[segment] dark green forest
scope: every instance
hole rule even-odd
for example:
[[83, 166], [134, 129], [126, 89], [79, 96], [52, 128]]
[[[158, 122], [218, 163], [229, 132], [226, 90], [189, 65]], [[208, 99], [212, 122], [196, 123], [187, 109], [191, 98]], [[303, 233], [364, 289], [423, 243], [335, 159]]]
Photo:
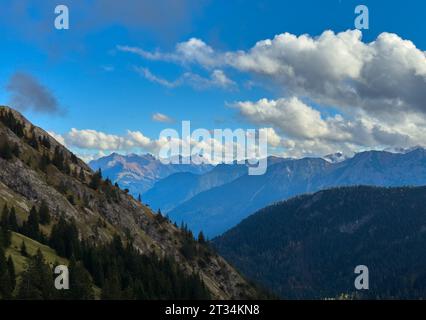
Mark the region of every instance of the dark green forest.
[[[131, 242], [124, 243], [117, 235], [109, 244], [95, 246], [86, 241], [79, 241], [77, 228], [73, 222], [67, 222], [62, 216], [53, 227], [50, 237], [45, 236], [39, 228], [40, 223], [50, 219], [50, 215], [46, 206], [42, 204], [38, 210], [33, 206], [26, 222], [21, 226], [17, 224], [15, 209], [4, 206], [0, 224], [0, 297], [4, 299], [95, 299], [94, 287], [102, 289], [100, 299], [210, 299], [209, 294], [197, 274], [188, 276], [181, 270], [176, 262], [170, 258], [160, 258], [154, 254], [146, 255], [141, 254], [135, 250]], [[56, 250], [57, 254], [69, 260], [70, 282], [70, 290], [58, 290], [54, 288], [54, 273], [50, 266], [46, 263], [40, 250], [33, 256], [29, 256], [28, 264], [26, 269], [18, 279], [12, 258], [6, 256], [5, 251], [11, 244], [11, 232], [18, 232], [47, 245]], [[21, 250], [22, 256], [28, 256], [24, 245]]]
[[[360, 186], [354, 187], [331, 189], [314, 194], [301, 196], [264, 208], [223, 235], [212, 241], [220, 253], [244, 273], [248, 277], [275, 291], [280, 297], [292, 299], [320, 299], [341, 297], [363, 299], [420, 299], [426, 297], [426, 188], [381, 188]], [[354, 268], [358, 265], [365, 265], [369, 268], [370, 290], [356, 290], [354, 286]]]

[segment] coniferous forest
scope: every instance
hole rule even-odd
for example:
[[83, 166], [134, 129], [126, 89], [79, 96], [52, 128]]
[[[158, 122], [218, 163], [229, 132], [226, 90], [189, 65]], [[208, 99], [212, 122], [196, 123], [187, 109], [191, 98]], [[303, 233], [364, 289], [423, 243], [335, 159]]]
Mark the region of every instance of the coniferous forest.
[[[97, 298], [106, 299], [208, 299], [210, 296], [197, 274], [187, 276], [181, 271], [176, 262], [169, 258], [160, 258], [154, 254], [146, 255], [139, 254], [130, 241], [125, 245], [118, 235], [108, 244], [96, 246], [80, 240], [76, 226], [62, 218], [53, 227], [50, 237], [46, 237], [39, 229], [40, 217], [44, 215], [49, 216], [48, 209], [42, 205], [39, 210], [33, 207], [27, 220], [21, 227], [17, 224], [15, 209], [4, 206], [1, 217], [0, 242], [0, 296], [4, 299], [96, 299], [95, 291], [101, 291]], [[12, 233], [19, 233], [48, 245], [54, 249], [60, 257], [68, 259], [70, 276], [70, 289], [61, 291], [54, 288], [54, 273], [51, 266], [46, 262], [40, 249], [33, 256], [29, 256], [24, 245], [21, 249], [21, 254], [29, 258], [26, 268], [19, 277], [17, 277], [12, 257], [6, 254], [6, 250], [11, 244]]]

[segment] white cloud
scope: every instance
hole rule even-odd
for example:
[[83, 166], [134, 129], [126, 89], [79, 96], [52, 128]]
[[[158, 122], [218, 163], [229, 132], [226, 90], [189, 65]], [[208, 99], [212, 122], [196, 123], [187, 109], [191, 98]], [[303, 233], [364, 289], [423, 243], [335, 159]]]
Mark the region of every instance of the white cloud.
[[280, 34], [271, 39], [259, 41], [249, 50], [222, 52], [216, 50], [201, 40], [194, 38], [176, 45], [175, 51], [168, 53], [149, 53], [141, 49], [126, 47], [126, 50], [138, 53], [146, 59], [162, 60], [182, 64], [198, 64], [208, 69], [231, 68], [262, 78], [264, 85], [268, 83], [273, 88], [278, 88], [290, 96], [306, 97], [320, 104], [329, 105], [355, 113], [362, 109], [374, 117], [391, 121], [406, 113], [426, 113], [426, 105], [422, 102], [426, 101], [426, 57], [424, 52], [419, 49], [410, 41], [405, 40], [393, 33], [381, 33], [376, 40], [369, 43], [362, 42], [362, 33], [358, 30], [349, 30], [337, 34], [331, 31], [326, 31], [317, 37], [306, 35], [297, 36], [289, 33]]
[[189, 72], [172, 84], [186, 81], [189, 85], [194, 78], [196, 83], [213, 82], [231, 85], [223, 72], [232, 69], [250, 76], [249, 82], [254, 81], [282, 96], [282, 99], [236, 102], [235, 107], [244, 118], [256, 125], [272, 127], [270, 144], [278, 149], [283, 148], [285, 156], [320, 155], [337, 151], [350, 152], [373, 148], [425, 145], [426, 125], [426, 54], [413, 43], [395, 34], [383, 32], [372, 42], [363, 42], [360, 30], [349, 30], [344, 32], [325, 31], [317, 37], [306, 35], [297, 36], [289, 33], [278, 34], [275, 38], [258, 41], [251, 49], [224, 52], [218, 51], [201, 40], [194, 38], [177, 44], [172, 52], [148, 52], [138, 48], [123, 47], [118, 49], [138, 54], [145, 59], [163, 61], [188, 66], [192, 64], [200, 66], [211, 72], [210, 78], [201, 80]]
[[160, 113], [156, 113], [152, 115], [152, 118], [154, 121], [166, 123], [171, 123], [175, 121], [170, 117], [164, 114]]
[[149, 81], [159, 84], [168, 88], [175, 88], [181, 86], [187, 85], [191, 87], [199, 90], [203, 90], [211, 88], [232, 89], [236, 88], [236, 83], [227, 77], [225, 73], [221, 70], [216, 69], [211, 72], [209, 77], [203, 77], [199, 75], [190, 72], [186, 72], [178, 78], [174, 80], [168, 80], [164, 78], [158, 76], [154, 74], [147, 68], [135, 67], [136, 72], [137, 72], [144, 77]]
[[72, 128], [70, 132], [63, 136], [64, 139], [67, 145], [83, 149], [111, 150], [118, 150], [125, 149], [128, 145], [128, 141], [121, 137], [115, 135], [107, 134], [93, 130], [79, 130]]
[[242, 71], [261, 76], [288, 93], [308, 98], [320, 104], [334, 106], [347, 112], [356, 113], [361, 109], [377, 119], [395, 120], [395, 116], [408, 113], [426, 112], [426, 108], [423, 102], [426, 98], [426, 56], [421, 50], [417, 49], [413, 43], [402, 39], [395, 34], [383, 33], [374, 41], [369, 43], [361, 42], [361, 31], [355, 30], [336, 34], [330, 31], [325, 32], [317, 38], [304, 35], [297, 37], [287, 33], [279, 35], [273, 39], [259, 42], [249, 51], [227, 53], [228, 64]]
[[110, 151], [129, 151], [135, 148], [139, 148], [149, 152], [153, 151], [158, 147], [155, 141], [153, 141], [138, 131], [132, 131], [128, 130], [126, 135], [122, 136], [111, 134], [89, 129], [81, 130], [73, 128], [70, 131], [62, 135], [57, 134], [53, 132], [49, 133], [60, 143], [70, 148], [75, 148], [83, 150], [92, 150], [109, 152]]
[[247, 101], [234, 104], [239, 110], [241, 115], [248, 119], [252, 122], [261, 125], [271, 125], [292, 136], [303, 138], [312, 138], [319, 135], [324, 135], [328, 133], [328, 127], [318, 111], [308, 106], [297, 98], [294, 97], [289, 99], [270, 100], [262, 99], [256, 102]]
[[[245, 141], [236, 141], [232, 139], [223, 141], [219, 136], [218, 139], [207, 130], [208, 135], [201, 139], [194, 131], [191, 139], [187, 140], [177, 136], [169, 140], [165, 137], [161, 137], [155, 140], [145, 136], [142, 132], [127, 130], [126, 135], [116, 135], [89, 129], [81, 130], [73, 128], [68, 132], [61, 135], [53, 132], [49, 133], [65, 146], [71, 149], [85, 161], [89, 161], [100, 157], [100, 156], [114, 152], [126, 153], [143, 153], [150, 152], [158, 157], [171, 156], [163, 153], [170, 149], [161, 147], [167, 146], [175, 150], [180, 150], [180, 154], [186, 157], [192, 154], [203, 154], [203, 157], [210, 163], [217, 163], [222, 161], [222, 158], [216, 159], [213, 157], [215, 152], [220, 155], [224, 152], [231, 156], [238, 148], [245, 148]], [[268, 129], [268, 143], [272, 146], [278, 146], [280, 142], [280, 138], [273, 129]], [[239, 155], [236, 160], [245, 159], [245, 154]], [[185, 154], [183, 150], [188, 150], [191, 154]]]
[[174, 88], [180, 85], [182, 83], [179, 79], [174, 81], [170, 81], [155, 75], [147, 68], [136, 67], [135, 70], [141, 75], [147, 79], [148, 81], [159, 84], [168, 88]]
[[268, 145], [272, 147], [278, 147], [281, 143], [281, 138], [276, 132], [274, 128], [270, 127], [268, 128], [263, 128], [267, 130], [267, 137]]
[[[273, 140], [270, 144], [275, 147], [279, 145], [285, 149], [287, 156], [320, 155], [340, 151], [351, 153], [368, 148], [381, 149], [385, 147], [394, 147], [418, 145], [425, 145], [423, 140], [426, 133], [426, 122], [420, 118], [411, 117], [408, 121], [402, 121], [397, 125], [388, 125], [367, 115], [345, 118], [340, 113], [332, 116], [324, 116], [317, 110], [295, 97], [272, 100], [262, 99], [254, 102], [250, 101], [238, 102], [233, 105], [239, 111], [240, 115], [250, 122], [258, 126], [268, 126], [277, 129], [270, 133]], [[275, 134], [278, 138], [273, 138]]]
[[212, 68], [222, 64], [222, 56], [214, 51], [214, 49], [201, 40], [196, 38], [192, 38], [187, 41], [176, 44], [175, 52], [165, 53], [159, 51], [151, 52], [145, 50], [137, 47], [125, 46], [116, 46], [119, 51], [127, 52], [136, 54], [145, 59], [157, 61], [166, 61], [181, 64], [189, 64], [194, 63], [199, 64], [205, 67]]

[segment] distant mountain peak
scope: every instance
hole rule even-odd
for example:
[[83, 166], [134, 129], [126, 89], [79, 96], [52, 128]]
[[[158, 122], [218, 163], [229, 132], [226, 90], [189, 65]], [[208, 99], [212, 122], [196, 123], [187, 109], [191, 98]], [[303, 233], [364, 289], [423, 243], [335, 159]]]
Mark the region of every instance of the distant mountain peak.
[[426, 149], [422, 146], [418, 145], [414, 146], [408, 148], [398, 147], [387, 148], [383, 150], [389, 152], [394, 153], [406, 154], [408, 153], [419, 150], [424, 150]]
[[153, 186], [158, 180], [163, 179], [174, 173], [183, 172], [188, 172], [196, 174], [202, 174], [211, 170], [213, 166], [205, 162], [201, 155], [198, 162], [190, 161], [187, 165], [180, 154], [177, 159], [171, 159], [171, 164], [166, 164], [162, 161], [150, 153], [140, 154], [134, 154], [122, 155], [117, 153], [113, 153], [109, 155], [90, 162], [89, 165], [93, 170], [102, 169], [104, 176], [109, 178], [115, 183], [116, 181], [119, 185], [129, 189], [130, 193], [136, 196], [142, 194]]
[[337, 152], [335, 153], [326, 155], [323, 157], [321, 158], [323, 159], [330, 163], [337, 163], [342, 162], [348, 159], [348, 156], [347, 156], [341, 152]]

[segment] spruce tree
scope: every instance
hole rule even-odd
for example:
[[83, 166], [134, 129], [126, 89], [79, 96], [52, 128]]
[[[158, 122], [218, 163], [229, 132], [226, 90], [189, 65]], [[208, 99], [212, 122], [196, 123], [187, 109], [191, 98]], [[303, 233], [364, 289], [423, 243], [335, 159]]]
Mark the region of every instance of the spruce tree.
[[205, 237], [202, 231], [200, 231], [198, 237], [198, 241], [200, 244], [204, 244], [206, 241]]
[[0, 221], [0, 225], [4, 228], [8, 228], [9, 224], [9, 210], [7, 206], [7, 204], [5, 204], [3, 208]]
[[28, 257], [28, 254], [26, 245], [24, 241], [22, 241], [20, 248], [20, 252], [22, 256], [27, 257]]
[[22, 279], [20, 283], [17, 298], [23, 300], [46, 300], [55, 299], [57, 296], [57, 291], [54, 287], [54, 282], [53, 273], [49, 266], [45, 263], [43, 255], [39, 249], [35, 255], [30, 258], [27, 270], [22, 273]]
[[80, 170], [79, 177], [80, 181], [84, 182], [86, 181], [86, 177], [84, 171], [84, 170], [82, 167]]
[[0, 157], [6, 160], [8, 160], [12, 159], [13, 156], [12, 149], [8, 141], [7, 141], [1, 146], [0, 147]]
[[102, 293], [101, 298], [104, 300], [118, 300], [122, 298], [122, 290], [120, 286], [120, 282], [117, 274], [113, 274], [108, 278], [106, 279], [104, 285], [102, 289]]
[[12, 293], [15, 288], [16, 284], [16, 275], [14, 263], [11, 256], [9, 256], [7, 261], [7, 265], [10, 278], [11, 282], [11, 287]]
[[24, 223], [23, 228], [23, 233], [30, 238], [35, 239], [33, 240], [40, 241], [42, 238], [41, 233], [39, 227], [39, 222], [40, 222], [38, 213], [34, 205], [31, 210], [27, 221]]
[[100, 168], [98, 171], [93, 174], [89, 185], [92, 189], [96, 190], [100, 187], [102, 180], [102, 172]]
[[94, 300], [94, 293], [91, 278], [88, 272], [83, 266], [81, 262], [76, 262], [73, 257], [70, 262], [69, 268], [70, 276], [70, 289], [68, 293], [68, 298], [75, 300]]
[[44, 172], [46, 173], [47, 172], [47, 168], [48, 166], [51, 162], [49, 154], [47, 152], [43, 152], [42, 156], [39, 163], [39, 169]]
[[42, 202], [38, 214], [39, 212], [40, 223], [43, 225], [47, 225], [50, 223], [51, 219], [49, 208], [46, 201], [44, 199]]
[[12, 282], [12, 278], [9, 272], [9, 269], [7, 261], [5, 256], [5, 252], [3, 248], [0, 245], [0, 296], [4, 299], [9, 299], [12, 297], [13, 285], [14, 279]]
[[12, 207], [9, 212], [9, 223], [8, 223], [10, 231], [18, 232], [19, 227], [18, 224], [17, 220], [16, 211], [14, 207]]
[[60, 149], [58, 145], [55, 149], [54, 154], [52, 161], [53, 165], [55, 165], [60, 171], [64, 171], [65, 165], [65, 159], [62, 151]]

